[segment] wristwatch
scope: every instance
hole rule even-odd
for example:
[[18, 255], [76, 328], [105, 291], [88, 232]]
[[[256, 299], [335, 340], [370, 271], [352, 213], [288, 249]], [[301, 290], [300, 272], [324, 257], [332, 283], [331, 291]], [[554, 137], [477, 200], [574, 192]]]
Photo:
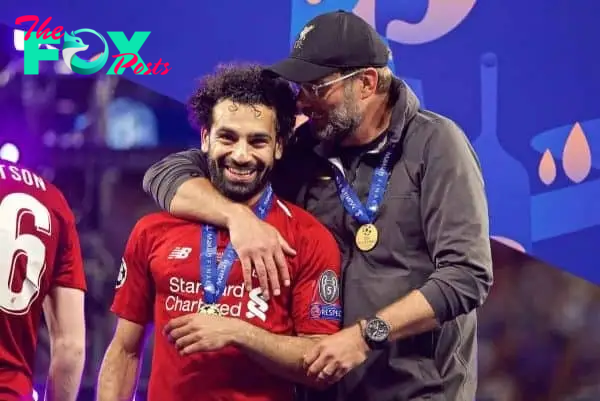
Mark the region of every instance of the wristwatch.
[[391, 328], [389, 324], [384, 320], [376, 316], [375, 316], [364, 320], [363, 320], [361, 325], [363, 330], [363, 336], [367, 345], [373, 350], [383, 348], [387, 343]]

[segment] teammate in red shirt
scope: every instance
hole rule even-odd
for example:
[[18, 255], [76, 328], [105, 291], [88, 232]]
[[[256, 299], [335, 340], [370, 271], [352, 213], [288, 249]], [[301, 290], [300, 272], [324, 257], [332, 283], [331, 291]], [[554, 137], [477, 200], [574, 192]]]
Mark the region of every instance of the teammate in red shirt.
[[72, 212], [62, 194], [57, 188], [26, 168], [0, 160], [0, 399], [6, 401], [32, 399], [32, 376], [40, 319], [43, 309], [51, 341], [51, 360], [46, 388], [46, 400], [75, 401], [79, 390], [85, 355], [84, 295], [86, 286], [79, 241]]
[[253, 277], [253, 290], [245, 289], [241, 265], [235, 254], [230, 252], [228, 233], [224, 230], [179, 219], [166, 213], [155, 213], [142, 218], [135, 226], [127, 244], [117, 282], [117, 289], [112, 309], [119, 317], [116, 332], [107, 352], [100, 372], [98, 401], [130, 399], [135, 389], [146, 329], [153, 323], [155, 333], [152, 368], [148, 392], [148, 401], [218, 401], [287, 401], [293, 399], [294, 383], [317, 384], [317, 379], [307, 377], [302, 359], [318, 338], [338, 331], [341, 320], [339, 297], [340, 253], [334, 238], [314, 217], [297, 207], [279, 200], [272, 192], [268, 178], [275, 161], [281, 157], [284, 139], [293, 128], [295, 109], [293, 92], [285, 81], [262, 76], [259, 67], [228, 67], [207, 78], [192, 99], [192, 108], [202, 126], [202, 150], [207, 153], [212, 181], [224, 196], [252, 207], [259, 216], [276, 227], [297, 253], [288, 259], [291, 283], [275, 297], [262, 297], [258, 277]]

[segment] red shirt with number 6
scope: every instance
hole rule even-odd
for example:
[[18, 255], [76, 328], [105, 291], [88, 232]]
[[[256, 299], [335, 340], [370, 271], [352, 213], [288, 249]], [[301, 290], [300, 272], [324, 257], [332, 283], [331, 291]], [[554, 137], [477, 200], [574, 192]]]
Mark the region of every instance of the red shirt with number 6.
[[25, 400], [32, 395], [32, 374], [43, 301], [50, 289], [59, 286], [86, 290], [86, 285], [81, 252], [73, 214], [61, 192], [54, 186], [28, 169], [0, 160], [0, 399], [4, 401]]

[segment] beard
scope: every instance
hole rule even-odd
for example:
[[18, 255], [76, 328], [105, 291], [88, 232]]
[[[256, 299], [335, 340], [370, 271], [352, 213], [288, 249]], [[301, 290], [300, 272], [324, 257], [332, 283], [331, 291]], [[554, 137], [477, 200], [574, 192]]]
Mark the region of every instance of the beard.
[[319, 119], [311, 122], [314, 128], [314, 135], [321, 141], [333, 144], [338, 144], [353, 134], [359, 126], [362, 120], [357, 104], [353, 98], [352, 88], [345, 85], [343, 102], [335, 108], [327, 113], [329, 114], [323, 117], [323, 122], [321, 125]]
[[[267, 185], [272, 167], [266, 167], [266, 164], [259, 160], [249, 163], [240, 164], [224, 156], [218, 159], [208, 158], [208, 167], [211, 181], [215, 188], [225, 196], [235, 202], [247, 202], [262, 191]], [[228, 177], [226, 172], [227, 168], [238, 173], [252, 175], [255, 177], [250, 180], [233, 180]]]

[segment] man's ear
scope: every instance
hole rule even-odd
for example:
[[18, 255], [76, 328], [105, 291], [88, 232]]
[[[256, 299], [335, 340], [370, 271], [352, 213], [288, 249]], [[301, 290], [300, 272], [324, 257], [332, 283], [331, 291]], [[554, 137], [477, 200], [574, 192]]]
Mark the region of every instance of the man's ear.
[[360, 93], [362, 99], [367, 98], [372, 95], [376, 92], [379, 79], [377, 71], [373, 68], [369, 68], [361, 73], [361, 77], [362, 87]]
[[204, 127], [201, 130], [201, 151], [204, 153], [208, 153], [209, 147], [209, 138], [210, 134], [209, 130]]
[[280, 160], [283, 154], [283, 141], [280, 139], [279, 138], [276, 142], [275, 147], [275, 152], [274, 156], [275, 160]]

